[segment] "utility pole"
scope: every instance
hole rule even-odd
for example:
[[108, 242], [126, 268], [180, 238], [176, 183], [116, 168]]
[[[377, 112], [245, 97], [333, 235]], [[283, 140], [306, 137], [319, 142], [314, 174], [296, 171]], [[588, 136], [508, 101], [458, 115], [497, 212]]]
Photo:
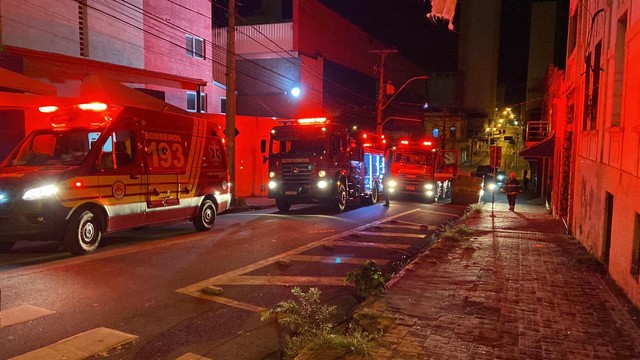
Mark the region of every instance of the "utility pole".
[[228, 27], [226, 64], [227, 68], [226, 79], [226, 138], [227, 160], [230, 177], [230, 183], [229, 188], [231, 199], [231, 206], [235, 206], [236, 202], [235, 195], [235, 182], [236, 178], [235, 169], [235, 134], [236, 98], [236, 78], [235, 55], [235, 0], [228, 0]]
[[377, 98], [376, 111], [376, 133], [381, 135], [382, 131], [382, 123], [384, 103], [385, 91], [386, 87], [384, 81], [384, 63], [386, 55], [393, 53], [397, 53], [397, 50], [371, 50], [370, 53], [376, 53], [380, 55], [380, 64], [378, 68], [379, 82], [378, 94]]

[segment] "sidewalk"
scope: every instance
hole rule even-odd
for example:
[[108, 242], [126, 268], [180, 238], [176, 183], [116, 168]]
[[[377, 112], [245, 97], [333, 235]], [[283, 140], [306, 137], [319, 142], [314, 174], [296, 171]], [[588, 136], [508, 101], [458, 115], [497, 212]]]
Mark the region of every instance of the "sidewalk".
[[467, 219], [463, 224], [475, 230], [473, 237], [464, 241], [441, 240], [409, 266], [385, 294], [366, 307], [366, 312], [378, 315], [378, 324], [387, 323], [379, 345], [372, 351], [375, 359], [640, 359], [640, 330], [637, 311], [604, 273], [602, 267], [585, 254], [577, 241], [567, 234], [562, 222], [551, 217], [544, 207], [530, 204], [516, 204], [516, 212], [507, 211], [507, 204], [495, 203], [492, 216], [491, 203], [484, 205], [484, 211]]

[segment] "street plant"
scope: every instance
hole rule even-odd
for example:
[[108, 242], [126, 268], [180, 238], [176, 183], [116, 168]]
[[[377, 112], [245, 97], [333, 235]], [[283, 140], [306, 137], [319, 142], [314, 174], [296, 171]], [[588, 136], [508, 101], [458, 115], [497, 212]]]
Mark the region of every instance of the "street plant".
[[336, 307], [322, 304], [320, 298], [321, 292], [316, 288], [310, 288], [306, 294], [300, 288], [296, 287], [291, 291], [295, 298], [290, 300], [280, 302], [273, 308], [262, 314], [261, 319], [264, 321], [275, 317], [278, 323], [287, 327], [291, 334], [285, 335], [285, 359], [293, 359], [303, 352], [328, 352], [342, 359], [346, 354], [353, 353], [361, 355], [367, 355], [370, 341], [374, 338], [357, 326], [349, 326], [346, 331], [341, 332], [337, 330], [333, 319], [336, 312]]
[[354, 285], [357, 295], [363, 299], [367, 299], [376, 294], [386, 291], [386, 286], [385, 279], [378, 264], [372, 260], [368, 260], [361, 264], [353, 271], [348, 273], [346, 278], [345, 283]]

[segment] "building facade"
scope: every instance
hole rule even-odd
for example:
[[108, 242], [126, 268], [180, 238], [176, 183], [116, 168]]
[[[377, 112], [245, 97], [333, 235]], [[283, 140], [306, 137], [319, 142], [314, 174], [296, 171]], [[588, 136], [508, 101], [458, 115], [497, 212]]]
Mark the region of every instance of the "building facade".
[[562, 173], [557, 189], [567, 194], [567, 221], [570, 230], [588, 250], [606, 265], [611, 276], [636, 304], [640, 303], [640, 165], [640, 69], [637, 65], [640, 61], [640, 3], [634, 0], [571, 0], [570, 10], [565, 88], [566, 114], [564, 122], [560, 124], [563, 135], [557, 139], [556, 150], [561, 159], [569, 159], [568, 174]]

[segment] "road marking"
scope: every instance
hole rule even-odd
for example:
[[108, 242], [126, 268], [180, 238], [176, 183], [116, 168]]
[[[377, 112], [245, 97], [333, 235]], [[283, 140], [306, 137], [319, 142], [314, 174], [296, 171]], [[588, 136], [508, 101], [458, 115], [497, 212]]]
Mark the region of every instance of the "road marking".
[[393, 232], [369, 232], [363, 231], [361, 232], [357, 232], [357, 234], [365, 236], [391, 236], [395, 237], [414, 238], [426, 238], [426, 235], [420, 234], [395, 233]]
[[101, 327], [84, 332], [65, 339], [53, 344], [10, 359], [13, 360], [57, 360], [61, 359], [70, 360], [76, 360], [85, 359], [92, 356], [103, 353], [113, 348], [132, 341], [138, 338], [137, 336], [107, 328]]
[[222, 296], [209, 295], [201, 293], [188, 294], [197, 298], [210, 301], [215, 302], [232, 307], [249, 311], [257, 313], [262, 313], [267, 311], [267, 309], [262, 307], [247, 303], [241, 302], [227, 298], [221, 297]]
[[335, 241], [331, 244], [338, 246], [362, 247], [381, 248], [399, 250], [403, 250], [411, 248], [411, 245], [403, 244], [378, 243], [367, 242], [348, 241]]
[[433, 226], [417, 225], [398, 225], [382, 224], [384, 225], [379, 225], [379, 227], [384, 228], [392, 228], [403, 229], [422, 230], [433, 230], [437, 228], [438, 227]]
[[21, 323], [51, 315], [55, 313], [55, 311], [50, 310], [30, 305], [21, 305], [0, 312], [0, 328], [2, 328]]
[[326, 277], [304, 276], [238, 276], [228, 278], [222, 283], [216, 284], [221, 286], [226, 285], [272, 285], [295, 286], [302, 286], [300, 285], [309, 286], [315, 285], [334, 286], [345, 286], [345, 277]]
[[186, 353], [175, 360], [210, 360], [212, 359], [202, 356], [192, 353], [188, 352], [190, 353]]
[[385, 266], [388, 262], [388, 260], [384, 259], [353, 258], [351, 257], [329, 256], [322, 256], [300, 255], [292, 255], [286, 259], [292, 261], [317, 262], [325, 263], [346, 264], [353, 264], [358, 265], [363, 263], [368, 260], [372, 260], [379, 264]]
[[420, 211], [425, 212], [441, 215], [453, 217], [461, 217], [458, 215], [449, 213], [441, 212], [431, 211], [429, 210], [419, 209]]
[[227, 279], [245, 274], [287, 258], [293, 255], [297, 255], [306, 251], [331, 242], [346, 236], [354, 232], [360, 231], [372, 226], [418, 211], [420, 209], [413, 209], [384, 219], [333, 235], [325, 238], [291, 250], [228, 272], [176, 290], [176, 292], [182, 293], [188, 295], [198, 294], [200, 290], [208, 286], [214, 286]]

